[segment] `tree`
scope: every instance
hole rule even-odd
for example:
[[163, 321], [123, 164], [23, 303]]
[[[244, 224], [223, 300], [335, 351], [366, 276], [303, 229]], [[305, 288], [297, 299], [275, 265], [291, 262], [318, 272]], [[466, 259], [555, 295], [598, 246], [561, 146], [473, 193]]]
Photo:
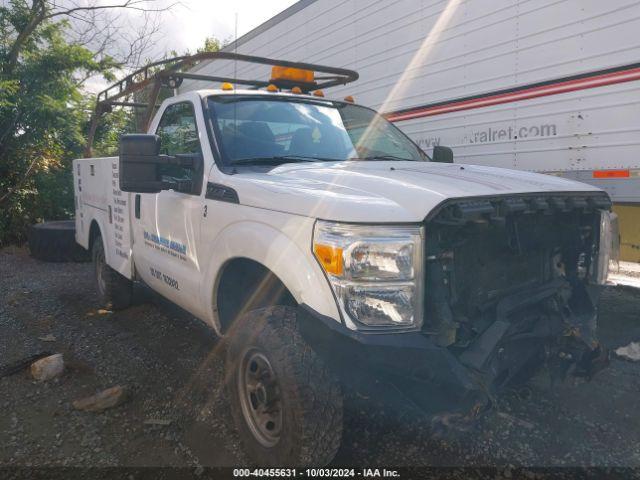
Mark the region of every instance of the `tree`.
[[227, 40], [222, 41], [215, 37], [206, 37], [203, 46], [197, 49], [197, 53], [208, 52], [217, 52], [221, 50], [225, 46], [230, 42]]
[[[0, 244], [24, 240], [27, 226], [40, 219], [63, 218], [73, 213], [73, 197], [70, 169], [71, 159], [79, 157], [84, 143], [86, 126], [91, 108], [85, 99], [82, 85], [89, 78], [97, 74], [111, 81], [115, 71], [139, 61], [157, 25], [135, 32], [139, 39], [127, 37], [129, 31], [124, 26], [120, 30], [112, 22], [123, 9], [132, 9], [147, 16], [165, 10], [154, 8], [147, 0], [114, 0], [114, 4], [85, 0], [9, 0], [0, 10]], [[116, 38], [129, 38], [128, 50], [109, 50], [108, 45]], [[99, 131], [96, 143], [108, 144], [110, 126], [118, 129], [113, 122]]]
[[[94, 0], [31, 0], [31, 5], [25, 0], [9, 0], [9, 7], [1, 7], [5, 18], [13, 28], [2, 30], [10, 39], [2, 69], [4, 73], [10, 73], [17, 65], [20, 55], [33, 39], [39, 27], [52, 21], [67, 20], [67, 36], [72, 44], [90, 47], [97, 57], [119, 58], [121, 65], [136, 66], [158, 29], [157, 17], [153, 20], [149, 15], [169, 10], [173, 5], [154, 8], [154, 0], [124, 0], [103, 4]], [[145, 17], [144, 27], [140, 30], [128, 31], [130, 26], [120, 23], [120, 14], [125, 10], [140, 11]], [[108, 46], [112, 44], [118, 39], [120, 44], [129, 44], [128, 52], [121, 52], [108, 51]]]

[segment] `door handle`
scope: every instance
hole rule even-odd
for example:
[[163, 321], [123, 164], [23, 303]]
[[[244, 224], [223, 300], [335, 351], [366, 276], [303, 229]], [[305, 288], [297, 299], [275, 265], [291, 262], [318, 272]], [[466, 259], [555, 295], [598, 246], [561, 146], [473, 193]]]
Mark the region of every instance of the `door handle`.
[[140, 194], [136, 194], [135, 197], [135, 206], [134, 204], [135, 217], [136, 219], [140, 219], [140, 201], [141, 199]]

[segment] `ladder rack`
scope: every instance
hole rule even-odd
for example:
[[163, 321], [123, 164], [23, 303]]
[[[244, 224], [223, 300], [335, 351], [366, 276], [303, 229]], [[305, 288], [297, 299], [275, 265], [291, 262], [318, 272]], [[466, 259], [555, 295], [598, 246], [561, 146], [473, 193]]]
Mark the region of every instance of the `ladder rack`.
[[[162, 88], [174, 89], [179, 87], [184, 79], [200, 81], [227, 82], [257, 89], [273, 84], [280, 88], [291, 88], [296, 85], [305, 93], [318, 89], [324, 89], [353, 82], [359, 78], [358, 73], [352, 70], [308, 63], [279, 60], [256, 56], [246, 55], [229, 52], [204, 52], [188, 56], [180, 56], [153, 62], [135, 71], [98, 93], [95, 109], [92, 116], [85, 153], [85, 157], [91, 157], [93, 143], [99, 121], [103, 114], [110, 112], [114, 106], [120, 106], [144, 109], [143, 130], [147, 130], [156, 109], [158, 97]], [[254, 79], [242, 79], [223, 76], [192, 73], [185, 71], [203, 62], [215, 60], [226, 60], [307, 70], [324, 75], [320, 77], [315, 77], [313, 82], [293, 82], [283, 79], [258, 80]], [[148, 102], [129, 101], [129, 97], [151, 86]]]

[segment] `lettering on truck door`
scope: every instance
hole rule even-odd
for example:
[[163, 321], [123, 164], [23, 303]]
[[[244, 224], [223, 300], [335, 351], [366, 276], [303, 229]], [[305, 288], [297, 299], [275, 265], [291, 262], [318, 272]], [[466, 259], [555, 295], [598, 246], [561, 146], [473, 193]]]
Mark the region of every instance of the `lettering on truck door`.
[[139, 218], [133, 215], [135, 238], [134, 249], [137, 261], [137, 269], [141, 277], [154, 288], [176, 303], [189, 310], [198, 304], [198, 288], [200, 277], [197, 249], [199, 242], [203, 200], [202, 196], [203, 160], [196, 119], [194, 104], [187, 101], [167, 105], [155, 132], [161, 138], [161, 153], [168, 155], [181, 155], [193, 158], [194, 164], [193, 168], [174, 165], [159, 166], [161, 179], [174, 187], [155, 194], [139, 194], [139, 208], [135, 208], [135, 195], [133, 208], [139, 211]]

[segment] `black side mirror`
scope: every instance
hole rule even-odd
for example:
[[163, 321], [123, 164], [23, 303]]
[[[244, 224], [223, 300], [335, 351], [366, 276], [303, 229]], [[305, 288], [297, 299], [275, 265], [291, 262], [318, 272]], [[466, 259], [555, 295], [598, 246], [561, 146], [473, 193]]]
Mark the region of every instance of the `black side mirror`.
[[443, 146], [434, 146], [433, 150], [433, 154], [432, 161], [442, 163], [453, 163], [453, 153], [451, 148]]
[[162, 184], [158, 175], [158, 166], [161, 162], [160, 155], [160, 137], [152, 134], [131, 134], [120, 137], [119, 180], [120, 190], [127, 192], [146, 193], [156, 193], [162, 190]]
[[152, 134], [130, 134], [120, 137], [119, 182], [120, 190], [127, 192], [144, 193], [156, 193], [166, 189], [189, 192], [192, 188], [192, 181], [163, 181], [161, 169], [159, 167], [163, 165], [176, 165], [193, 170], [196, 165], [202, 163], [202, 154], [180, 154], [173, 156], [159, 154], [160, 150], [160, 137]]

